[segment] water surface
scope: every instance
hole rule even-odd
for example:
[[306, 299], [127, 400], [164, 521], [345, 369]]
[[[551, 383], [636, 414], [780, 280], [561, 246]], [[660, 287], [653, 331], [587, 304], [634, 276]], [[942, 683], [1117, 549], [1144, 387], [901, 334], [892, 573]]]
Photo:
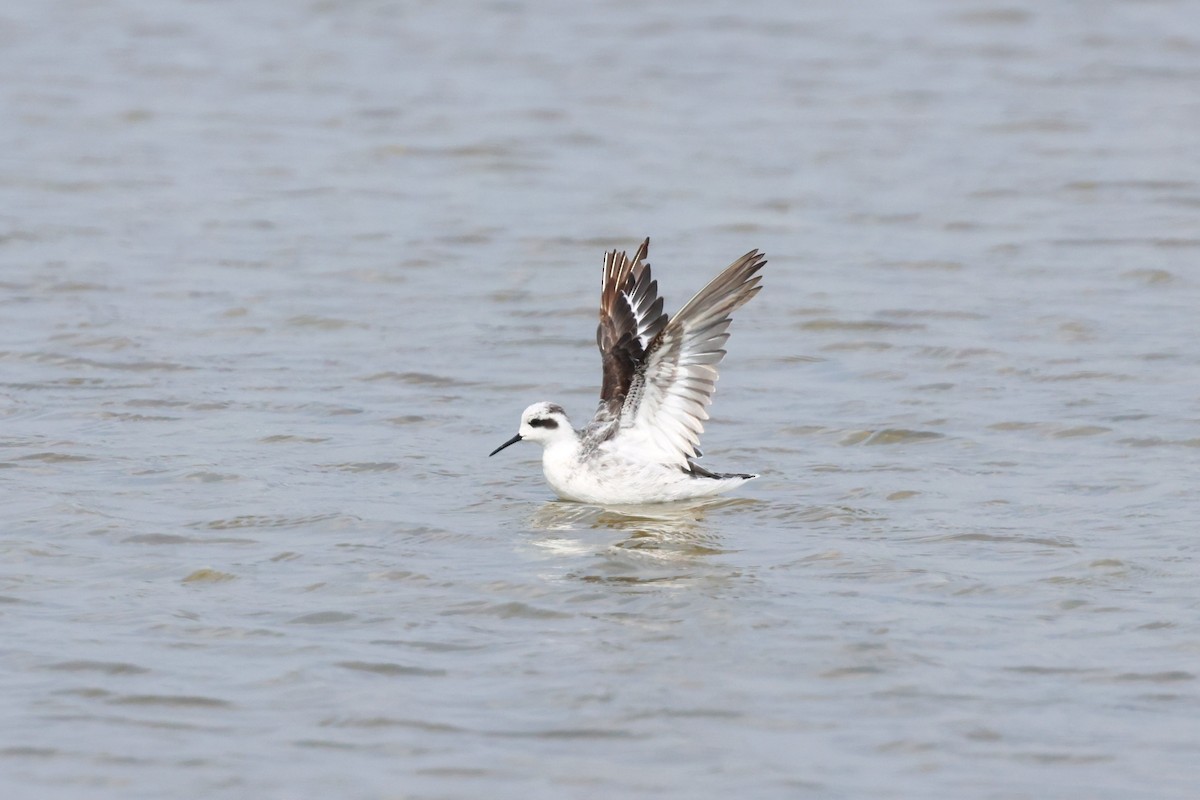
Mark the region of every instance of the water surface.
[[[746, 3], [586, 4], [214, 3], [12, 2], [0, 13], [0, 321], [0, 612], [4, 625], [0, 783], [8, 797], [444, 797], [1191, 798], [1200, 779], [1198, 568], [1200, 213], [1200, 18], [1190, 3]], [[736, 496], [694, 507], [616, 511], [553, 501], [531, 445], [487, 459], [533, 400], [561, 402], [581, 425], [594, 407], [600, 374], [592, 336], [602, 250], [634, 247], [645, 234], [669, 311], [745, 250], [767, 251], [766, 290], [738, 314], [705, 446], [709, 468], [764, 473]]]

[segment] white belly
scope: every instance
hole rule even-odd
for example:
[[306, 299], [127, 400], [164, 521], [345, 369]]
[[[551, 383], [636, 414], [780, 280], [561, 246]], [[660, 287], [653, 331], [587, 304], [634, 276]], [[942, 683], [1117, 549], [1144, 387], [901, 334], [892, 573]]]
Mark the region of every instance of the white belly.
[[711, 496], [731, 490], [747, 481], [743, 478], [709, 478], [692, 476], [677, 468], [656, 464], [634, 462], [609, 453], [601, 453], [580, 460], [577, 450], [568, 452], [546, 447], [543, 458], [543, 469], [548, 484], [563, 499], [586, 503], [619, 505], [669, 502]]

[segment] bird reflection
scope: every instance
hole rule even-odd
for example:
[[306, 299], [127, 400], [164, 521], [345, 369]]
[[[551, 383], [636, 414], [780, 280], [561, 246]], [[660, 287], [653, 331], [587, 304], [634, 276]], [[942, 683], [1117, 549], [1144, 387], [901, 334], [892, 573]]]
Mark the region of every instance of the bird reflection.
[[[614, 531], [623, 534], [624, 538], [607, 546], [664, 557], [710, 555], [726, 552], [722, 545], [723, 536], [705, 522], [706, 515], [713, 510], [755, 503], [752, 499], [712, 499], [698, 502], [631, 506], [600, 506], [558, 501], [549, 502], [541, 506], [531, 517], [530, 524], [534, 529], [555, 532]], [[574, 551], [594, 550], [595, 542], [555, 537], [554, 549]]]

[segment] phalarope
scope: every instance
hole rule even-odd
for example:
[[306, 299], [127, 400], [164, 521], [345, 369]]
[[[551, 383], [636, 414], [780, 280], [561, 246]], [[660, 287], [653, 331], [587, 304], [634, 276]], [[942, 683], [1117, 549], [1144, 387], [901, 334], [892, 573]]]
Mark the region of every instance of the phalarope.
[[735, 261], [669, 319], [646, 261], [650, 241], [647, 237], [632, 259], [615, 250], [605, 253], [597, 343], [603, 360], [603, 379], [599, 406], [591, 422], [583, 430], [575, 431], [560, 404], [537, 402], [524, 410], [517, 434], [488, 455], [493, 455], [522, 440], [543, 445], [543, 471], [550, 486], [563, 499], [603, 505], [657, 503], [705, 497], [729, 491], [758, 475], [713, 473], [693, 462], [702, 455], [698, 445], [722, 360], [732, 313], [758, 292], [765, 257], [755, 249]]

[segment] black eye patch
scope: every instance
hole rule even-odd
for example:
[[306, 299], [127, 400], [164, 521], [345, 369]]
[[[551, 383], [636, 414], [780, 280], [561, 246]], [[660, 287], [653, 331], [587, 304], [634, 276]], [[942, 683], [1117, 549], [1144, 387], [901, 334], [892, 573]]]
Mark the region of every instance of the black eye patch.
[[543, 427], [552, 430], [558, 428], [558, 423], [552, 419], [535, 418], [529, 421], [529, 425], [532, 427]]

